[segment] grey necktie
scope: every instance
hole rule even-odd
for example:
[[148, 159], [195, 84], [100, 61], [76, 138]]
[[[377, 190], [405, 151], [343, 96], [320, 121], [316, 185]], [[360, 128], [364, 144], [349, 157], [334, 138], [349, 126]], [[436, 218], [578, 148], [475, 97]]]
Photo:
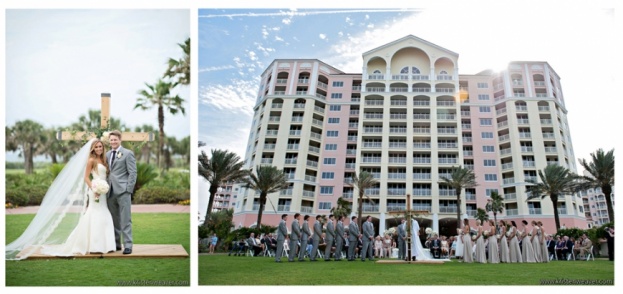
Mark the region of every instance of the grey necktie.
[[110, 168], [112, 168], [114, 161], [116, 157], [116, 152], [118, 151], [114, 150], [112, 152], [112, 156], [111, 161]]

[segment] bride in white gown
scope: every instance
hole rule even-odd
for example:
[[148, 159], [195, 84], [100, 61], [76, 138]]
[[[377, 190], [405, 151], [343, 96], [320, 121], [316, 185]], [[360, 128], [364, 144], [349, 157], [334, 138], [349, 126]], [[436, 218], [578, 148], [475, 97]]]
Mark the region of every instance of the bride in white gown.
[[421, 241], [419, 237], [419, 231], [420, 229], [419, 224], [416, 219], [412, 219], [411, 228], [411, 234], [412, 238], [411, 247], [411, 258], [415, 257], [417, 261], [428, 260], [443, 261], [447, 261], [447, 259], [437, 259], [433, 258], [429, 250], [424, 250]]
[[100, 191], [106, 191], [108, 169], [105, 157], [105, 147], [99, 139], [91, 139], [71, 159], [56, 178], [46, 193], [39, 209], [33, 220], [21, 236], [5, 248], [5, 259], [24, 259], [40, 250], [41, 254], [53, 256], [72, 256], [77, 254], [98, 253], [107, 253], [115, 250], [114, 228], [112, 218], [107, 206], [107, 196], [105, 192], [99, 195], [94, 192], [96, 182], [100, 184]]

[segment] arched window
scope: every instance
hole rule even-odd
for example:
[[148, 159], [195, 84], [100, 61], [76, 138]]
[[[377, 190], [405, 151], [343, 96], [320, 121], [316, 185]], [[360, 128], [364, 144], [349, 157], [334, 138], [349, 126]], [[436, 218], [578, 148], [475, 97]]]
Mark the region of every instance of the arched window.
[[408, 74], [409, 72], [409, 67], [405, 67], [401, 69], [400, 74]]
[[441, 70], [439, 74], [442, 75], [447, 75], [448, 74], [447, 71], [443, 70], [442, 71]]
[[412, 74], [420, 74], [420, 70], [416, 67], [412, 67]]

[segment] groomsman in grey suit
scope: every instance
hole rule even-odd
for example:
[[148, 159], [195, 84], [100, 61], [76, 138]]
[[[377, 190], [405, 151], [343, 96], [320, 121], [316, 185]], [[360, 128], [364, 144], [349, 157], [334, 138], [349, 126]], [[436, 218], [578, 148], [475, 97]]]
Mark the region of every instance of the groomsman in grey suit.
[[398, 227], [398, 240], [399, 254], [398, 258], [401, 260], [405, 260], [406, 256], [406, 236], [407, 238], [406, 229], [406, 221], [403, 219], [401, 219], [401, 223]]
[[353, 216], [349, 225], [349, 238], [348, 236], [349, 241], [348, 256], [348, 261], [354, 261], [355, 255], [355, 250], [357, 247], [358, 240], [361, 235], [359, 228], [357, 224], [357, 217]]
[[[291, 232], [290, 241], [288, 261], [293, 263], [297, 249], [299, 240], [301, 237], [301, 232], [299, 222], [300, 216], [299, 212], [294, 215], [294, 219], [291, 225]], [[300, 251], [304, 251], [304, 249], [300, 249]]]
[[307, 250], [308, 240], [311, 234], [308, 224], [309, 215], [305, 215], [304, 217], [304, 221], [302, 227], [302, 234], [300, 242], [301, 244], [298, 261], [304, 261], [304, 258], [306, 250]]
[[[324, 260], [326, 261], [330, 261], [331, 248], [333, 247], [334, 240], [336, 237], [336, 233], [335, 231], [333, 221], [334, 223], [334, 217], [333, 215], [329, 215], [329, 220], [326, 227], [326, 244]], [[337, 255], [337, 250], [336, 253]]]
[[362, 249], [361, 260], [364, 261], [367, 253], [369, 260], [373, 261], [374, 260], [373, 256], [373, 252], [374, 232], [373, 224], [371, 222], [371, 216], [367, 216], [365, 221], [362, 226], [363, 228], [363, 236], [362, 241], [363, 245]]
[[277, 245], [275, 257], [275, 261], [279, 263], [281, 262], [281, 257], [283, 253], [284, 242], [288, 233], [287, 230], [286, 224], [287, 214], [283, 214], [280, 222], [278, 226], [277, 239]]
[[318, 215], [314, 224], [314, 231], [312, 237], [313, 243], [310, 262], [311, 261], [317, 261], [316, 256], [318, 252], [318, 247], [322, 233], [322, 226], [320, 220], [321, 216], [319, 215]]
[[335, 235], [336, 236], [335, 240], [336, 244], [335, 254], [334, 252], [335, 261], [341, 261], [343, 245], [346, 240], [344, 238], [344, 232], [343, 221], [342, 223], [343, 216], [339, 215], [338, 218]]

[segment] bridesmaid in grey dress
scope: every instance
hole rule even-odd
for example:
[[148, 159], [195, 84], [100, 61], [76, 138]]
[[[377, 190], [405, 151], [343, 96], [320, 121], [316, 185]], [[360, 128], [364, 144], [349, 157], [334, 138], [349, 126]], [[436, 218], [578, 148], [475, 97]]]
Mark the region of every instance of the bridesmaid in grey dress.
[[541, 221], [538, 221], [537, 223], [541, 230], [541, 255], [542, 259], [541, 261], [545, 263], [549, 262], [549, 252], [547, 246], [547, 235], [544, 229], [543, 225]]
[[487, 262], [486, 257], [486, 251], [484, 242], [483, 229], [481, 225], [481, 221], [480, 220], [476, 220], [477, 229], [477, 233], [475, 257], [475, 262], [481, 263], [485, 263]]
[[490, 233], [488, 239], [488, 248], [489, 250], [488, 255], [488, 259], [489, 263], [500, 263], [499, 252], [498, 247], [497, 232], [494, 220], [489, 220], [490, 229]]
[[523, 227], [522, 238], [522, 252], [523, 262], [532, 263], [536, 263], [534, 249], [532, 245], [530, 236], [529, 235], [529, 230], [527, 227], [528, 223], [526, 220], [522, 220]]
[[505, 263], [509, 263], [510, 261], [509, 249], [507, 239], [507, 226], [504, 220], [500, 220], [499, 223], [498, 232], [500, 236], [500, 240], [499, 244], [500, 250], [500, 262]]
[[536, 224], [538, 223], [534, 220], [533, 219], [531, 223], [532, 227], [532, 235], [530, 239], [531, 241], [534, 252], [536, 262], [541, 262], [542, 260], [542, 256], [541, 258], [542, 253], [541, 244], [542, 244], [541, 239], [541, 228]]
[[521, 263], [523, 262], [521, 250], [519, 246], [519, 242], [518, 238], [521, 236], [521, 232], [517, 229], [516, 223], [513, 221], [511, 221], [512, 226], [510, 227], [509, 232], [509, 237], [511, 238], [509, 242], [509, 248], [510, 262], [513, 263]]
[[464, 219], [464, 225], [462, 233], [463, 241], [463, 262], [467, 263], [471, 263], [473, 262], [472, 247], [473, 247], [470, 232], [470, 228], [468, 218]]

